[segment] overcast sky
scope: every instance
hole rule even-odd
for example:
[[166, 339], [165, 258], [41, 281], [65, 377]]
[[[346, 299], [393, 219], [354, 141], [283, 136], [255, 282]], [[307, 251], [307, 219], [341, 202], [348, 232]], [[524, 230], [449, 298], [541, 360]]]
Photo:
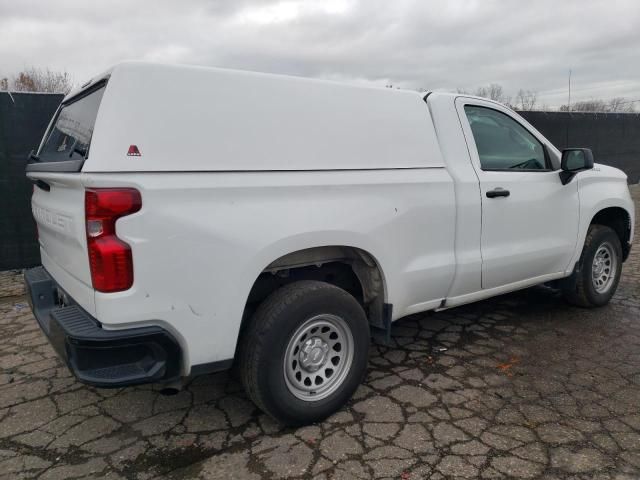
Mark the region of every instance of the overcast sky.
[[0, 75], [9, 75], [31, 65], [69, 71], [78, 84], [121, 60], [132, 59], [199, 64], [342, 80], [432, 90], [472, 89], [491, 83], [499, 83], [512, 95], [520, 88], [538, 91], [542, 102], [554, 107], [566, 102], [568, 70], [573, 70], [573, 100], [622, 96], [640, 100], [640, 0], [445, 0], [304, 0], [270, 1], [228, 0], [68, 1], [0, 0]]

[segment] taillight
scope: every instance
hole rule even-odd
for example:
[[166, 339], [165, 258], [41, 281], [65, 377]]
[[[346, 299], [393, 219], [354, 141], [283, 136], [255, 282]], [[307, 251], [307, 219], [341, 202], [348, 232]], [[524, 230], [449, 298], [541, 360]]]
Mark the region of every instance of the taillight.
[[124, 188], [107, 189], [86, 189], [85, 194], [85, 207], [86, 229], [90, 269], [93, 288], [101, 292], [115, 292], [129, 289], [133, 283], [133, 266], [131, 250], [129, 245], [117, 237], [115, 227], [116, 219], [139, 211], [142, 205], [140, 193], [136, 189]]

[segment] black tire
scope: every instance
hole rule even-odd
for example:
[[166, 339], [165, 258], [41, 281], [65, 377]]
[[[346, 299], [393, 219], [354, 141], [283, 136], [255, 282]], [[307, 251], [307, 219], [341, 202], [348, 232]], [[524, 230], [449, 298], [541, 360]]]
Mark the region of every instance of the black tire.
[[[619, 238], [615, 231], [607, 226], [593, 224], [589, 227], [581, 256], [574, 273], [564, 284], [563, 291], [564, 297], [568, 302], [578, 306], [590, 308], [603, 306], [607, 304], [616, 292], [622, 269], [622, 250]], [[598, 291], [593, 278], [594, 268], [594, 259], [599, 250], [606, 245], [610, 246], [614, 257], [611, 262], [615, 265], [615, 270], [605, 290]]]
[[[283, 424], [294, 426], [308, 424], [322, 420], [336, 411], [346, 403], [362, 381], [366, 372], [370, 339], [369, 324], [363, 309], [353, 296], [338, 287], [320, 281], [299, 281], [287, 285], [275, 291], [258, 307], [243, 337], [240, 355], [240, 372], [243, 385], [248, 395], [259, 408]], [[327, 384], [333, 382], [335, 390], [320, 400], [300, 399], [292, 393], [290, 380], [286, 379], [285, 356], [293, 351], [288, 348], [294, 337], [299, 338], [300, 330], [311, 321], [322, 316], [337, 317], [343, 320], [342, 325], [346, 325], [351, 333], [349, 351], [353, 351], [350, 367], [342, 367], [341, 381], [328, 379]], [[334, 350], [330, 350], [323, 358], [328, 358]]]

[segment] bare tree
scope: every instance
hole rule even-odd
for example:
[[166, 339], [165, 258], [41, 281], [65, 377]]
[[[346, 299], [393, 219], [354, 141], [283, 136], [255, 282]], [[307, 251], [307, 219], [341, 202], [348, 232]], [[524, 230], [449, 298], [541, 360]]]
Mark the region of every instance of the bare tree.
[[609, 101], [607, 107], [609, 112], [618, 113], [634, 113], [635, 109], [634, 102], [629, 100], [624, 97], [615, 97]]
[[537, 99], [537, 92], [529, 90], [520, 89], [516, 96], [515, 109], [523, 111], [530, 111], [536, 109]]
[[505, 104], [509, 105], [511, 102], [511, 97], [506, 95], [502, 86], [498, 84], [493, 83], [487, 86], [480, 87], [476, 90], [475, 95], [481, 97], [485, 98]]
[[0, 90], [9, 90], [21, 92], [29, 92], [68, 93], [73, 87], [73, 83], [71, 77], [68, 72], [58, 72], [48, 69], [43, 69], [32, 67], [22, 71], [12, 77], [11, 82], [7, 77], [0, 79]]
[[591, 112], [616, 113], [634, 113], [635, 111], [634, 101], [621, 97], [616, 97], [607, 102], [603, 100], [595, 99], [573, 103], [569, 111], [568, 105], [564, 105], [560, 107], [560, 111]]
[[25, 72], [20, 72], [17, 76], [13, 78], [12, 86], [13, 86], [12, 90], [16, 91], [25, 92], [34, 92], [38, 91], [36, 86], [36, 82], [35, 77]]
[[602, 100], [589, 100], [587, 101], [575, 102], [572, 108], [573, 111], [592, 112], [607, 112], [607, 107], [606, 103]]
[[[538, 110], [548, 111], [553, 110], [546, 104], [539, 105], [538, 91], [532, 90], [519, 89], [512, 104], [512, 98], [505, 93], [503, 87], [499, 84], [493, 83], [487, 86], [478, 87], [473, 93], [476, 96], [490, 99], [505, 104], [515, 110], [524, 111]], [[615, 97], [607, 101], [599, 99], [594, 99], [583, 101], [579, 101], [572, 104], [570, 109], [566, 104], [559, 107], [559, 111], [592, 112], [629, 113], [636, 112], [635, 104], [640, 105], [640, 100], [630, 100], [624, 97]], [[457, 88], [455, 93], [462, 94], [469, 94], [472, 93], [463, 88]]]

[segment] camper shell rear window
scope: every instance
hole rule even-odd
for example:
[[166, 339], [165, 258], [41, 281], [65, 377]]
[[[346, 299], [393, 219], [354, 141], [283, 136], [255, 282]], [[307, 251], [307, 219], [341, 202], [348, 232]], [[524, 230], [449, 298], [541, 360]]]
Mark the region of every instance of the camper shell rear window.
[[54, 121], [46, 135], [37, 156], [37, 160], [29, 165], [28, 171], [38, 170], [61, 171], [79, 171], [84, 161], [88, 156], [90, 144], [99, 107], [107, 82], [102, 82], [63, 103], [57, 112]]

